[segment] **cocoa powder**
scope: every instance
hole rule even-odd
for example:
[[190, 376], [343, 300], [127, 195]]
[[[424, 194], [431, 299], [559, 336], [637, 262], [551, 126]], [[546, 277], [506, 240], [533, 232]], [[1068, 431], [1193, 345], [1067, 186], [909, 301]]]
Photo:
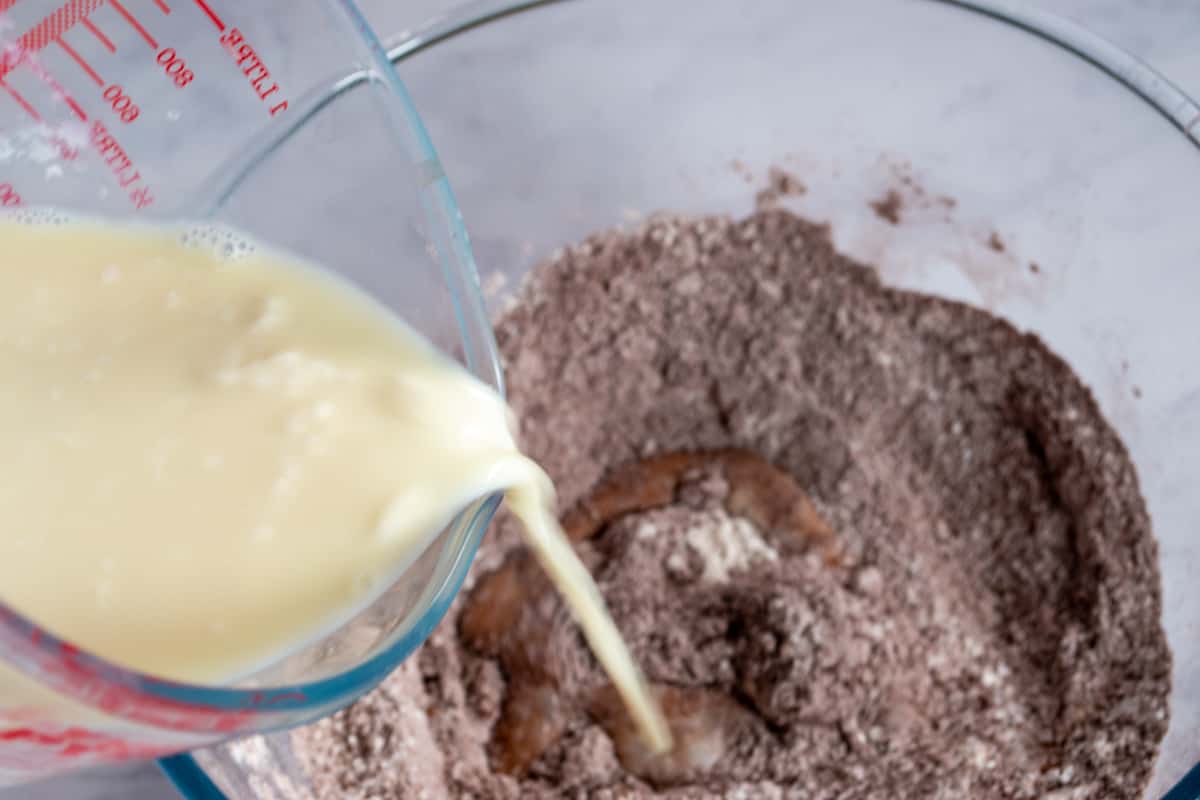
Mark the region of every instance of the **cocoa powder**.
[[496, 330], [525, 447], [557, 481], [562, 517], [674, 725], [677, 748], [663, 758], [646, 753], [566, 610], [521, 546], [512, 520], [503, 516], [480, 550], [472, 584], [428, 642], [375, 692], [342, 713], [293, 735], [323, 798], [963, 798], [1139, 798], [1167, 726], [1170, 656], [1161, 626], [1156, 547], [1131, 460], [1085, 386], [1041, 341], [978, 309], [882, 286], [873, 269], [837, 255], [824, 228], [775, 209], [745, 219], [660, 217], [631, 232], [599, 233], [538, 267]]
[[905, 202], [904, 197], [895, 189], [889, 189], [883, 196], [869, 203], [870, 208], [875, 212], [876, 216], [894, 226], [901, 223], [901, 215], [904, 210]]

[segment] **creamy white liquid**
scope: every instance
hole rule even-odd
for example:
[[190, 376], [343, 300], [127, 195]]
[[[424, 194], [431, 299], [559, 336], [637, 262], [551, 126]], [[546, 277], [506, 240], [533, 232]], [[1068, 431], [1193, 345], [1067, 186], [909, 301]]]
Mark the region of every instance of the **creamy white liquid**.
[[[376, 304], [333, 278], [259, 247], [234, 260], [220, 259], [211, 248], [187, 246], [175, 230], [121, 228], [86, 222], [31, 226], [0, 220], [0, 585], [0, 598], [71, 643], [128, 667], [175, 680], [218, 684], [279, 657], [370, 600], [472, 499], [503, 488], [531, 546], [574, 611], [594, 651], [619, 688], [650, 744], [666, 748], [670, 735], [592, 581], [558, 527], [549, 479], [515, 446], [507, 406], [495, 392], [443, 357]], [[10, 703], [22, 684], [6, 685], [0, 670], [0, 703]]]

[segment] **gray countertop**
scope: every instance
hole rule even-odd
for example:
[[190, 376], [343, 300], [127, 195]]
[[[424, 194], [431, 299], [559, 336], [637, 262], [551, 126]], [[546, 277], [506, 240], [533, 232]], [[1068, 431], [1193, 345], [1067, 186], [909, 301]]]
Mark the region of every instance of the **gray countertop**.
[[[1200, 11], [1193, 0], [1030, 0], [1039, 5], [1073, 19], [1131, 51], [1171, 78], [1186, 91], [1200, 96], [1200, 50], [1194, 46], [1200, 39]], [[142, 764], [82, 773], [33, 785], [0, 791], [0, 800], [169, 800], [177, 797], [169, 783], [152, 765]], [[361, 4], [375, 27], [387, 37], [417, 24], [438, 12], [455, 4], [453, 0], [363, 0]], [[453, 180], [453, 163], [446, 167]]]

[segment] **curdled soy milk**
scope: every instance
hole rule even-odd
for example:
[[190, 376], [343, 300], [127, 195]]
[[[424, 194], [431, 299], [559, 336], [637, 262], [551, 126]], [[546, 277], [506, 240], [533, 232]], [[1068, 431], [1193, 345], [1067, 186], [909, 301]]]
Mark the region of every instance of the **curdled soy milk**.
[[[577, 613], [584, 632], [652, 743], [665, 747], [670, 737], [592, 582], [554, 521], [550, 481], [516, 446], [501, 397], [438, 353], [371, 300], [333, 278], [260, 247], [232, 261], [182, 241], [179, 231], [84, 222], [31, 226], [0, 220], [0, 571], [0, 598], [58, 636], [121, 665], [184, 682], [222, 683], [262, 666], [329, 630], [384, 590], [466, 502], [501, 488], [525, 524], [529, 543]], [[0, 704], [20, 691], [0, 673]]]

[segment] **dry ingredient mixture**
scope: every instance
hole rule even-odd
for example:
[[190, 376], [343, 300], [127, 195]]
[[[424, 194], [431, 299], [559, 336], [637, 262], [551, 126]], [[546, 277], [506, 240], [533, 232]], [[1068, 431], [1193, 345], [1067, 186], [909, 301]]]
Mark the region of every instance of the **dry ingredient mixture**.
[[1161, 628], [1156, 546], [1129, 456], [1083, 384], [1037, 339], [976, 308], [881, 286], [874, 270], [835, 253], [826, 228], [777, 210], [762, 210], [747, 219], [659, 217], [633, 232], [603, 232], [565, 251], [537, 269], [498, 329], [513, 406], [524, 426], [523, 445], [556, 479], [565, 526], [597, 578], [618, 624], [672, 719], [678, 745], [666, 758], [647, 755], [572, 620], [505, 518], [482, 546], [471, 586], [421, 651], [364, 701], [294, 736], [322, 798], [890, 798], [1134, 798], [1141, 795], [1166, 726], [1171, 657]]

